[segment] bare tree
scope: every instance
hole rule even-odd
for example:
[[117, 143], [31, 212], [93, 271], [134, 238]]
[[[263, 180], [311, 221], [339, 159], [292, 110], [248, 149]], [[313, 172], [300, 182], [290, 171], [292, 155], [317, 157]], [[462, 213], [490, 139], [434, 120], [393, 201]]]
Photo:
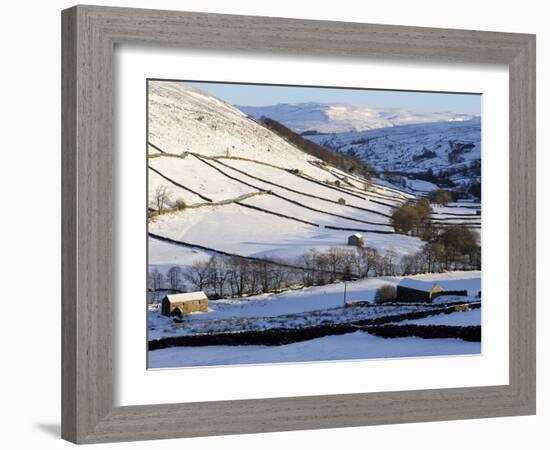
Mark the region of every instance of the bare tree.
[[377, 274], [380, 269], [381, 263], [381, 258], [377, 250], [368, 246], [363, 248], [357, 248], [357, 256], [356, 260], [357, 272], [360, 277], [368, 277], [372, 273]]
[[378, 271], [380, 275], [389, 276], [396, 276], [396, 253], [390, 250], [383, 255], [381, 259], [381, 263], [380, 268]]
[[157, 210], [159, 214], [163, 213], [166, 206], [170, 199], [171, 191], [167, 187], [163, 185], [158, 185], [155, 191], [153, 200]]
[[167, 275], [168, 281], [171, 289], [174, 290], [178, 290], [180, 287], [182, 279], [182, 271], [181, 267], [177, 266], [173, 266], [168, 270]]
[[244, 258], [238, 256], [234, 256], [227, 262], [229, 273], [229, 283], [232, 296], [236, 295], [241, 296], [245, 294], [253, 293], [251, 279], [252, 275], [251, 264]]
[[280, 290], [285, 287], [289, 286], [289, 280], [290, 272], [287, 268], [282, 265], [272, 264], [270, 270], [270, 281], [271, 289]]
[[316, 252], [314, 262], [315, 262], [316, 272], [317, 277], [316, 280], [316, 284], [320, 285], [324, 285], [328, 283], [327, 276], [329, 272], [328, 267], [328, 259], [326, 254], [320, 252]]
[[256, 275], [257, 279], [261, 292], [265, 293], [270, 291], [272, 285], [271, 284], [270, 264], [266, 261], [257, 261], [254, 265]]
[[149, 281], [150, 287], [153, 291], [157, 291], [163, 288], [164, 275], [156, 268], [149, 272]]
[[183, 276], [196, 290], [203, 291], [208, 283], [208, 279], [210, 272], [210, 261], [196, 261], [184, 272]]
[[428, 265], [428, 260], [426, 256], [423, 252], [416, 252], [403, 256], [400, 263], [401, 267], [401, 271], [403, 275], [412, 275], [422, 273], [426, 273]]
[[220, 256], [212, 256], [209, 262], [208, 279], [209, 286], [210, 285], [218, 297], [223, 297], [225, 293], [226, 284], [228, 283], [231, 274], [230, 267], [227, 262], [225, 258]]
[[328, 265], [330, 278], [329, 280], [331, 283], [337, 280], [342, 271], [344, 258], [343, 251], [342, 249], [333, 247], [329, 249], [326, 253], [327, 265]]
[[314, 284], [316, 279], [316, 266], [315, 262], [316, 254], [314, 250], [309, 250], [304, 253], [298, 258], [298, 264], [306, 269], [302, 271], [302, 282], [304, 286], [310, 286]]

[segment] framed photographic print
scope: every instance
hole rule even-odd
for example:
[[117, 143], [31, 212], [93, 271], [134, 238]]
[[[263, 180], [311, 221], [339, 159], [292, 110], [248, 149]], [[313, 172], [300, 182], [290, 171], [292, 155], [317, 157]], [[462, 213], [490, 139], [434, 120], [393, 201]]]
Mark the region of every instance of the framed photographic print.
[[63, 11], [63, 438], [79, 443], [216, 435], [528, 414], [535, 413], [535, 178], [534, 36], [530, 35], [84, 6]]

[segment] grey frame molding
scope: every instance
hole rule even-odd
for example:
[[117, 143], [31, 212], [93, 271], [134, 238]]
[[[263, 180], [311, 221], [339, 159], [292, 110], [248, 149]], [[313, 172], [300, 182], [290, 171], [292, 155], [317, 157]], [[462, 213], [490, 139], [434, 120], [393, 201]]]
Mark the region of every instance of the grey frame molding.
[[[396, 423], [535, 414], [535, 39], [534, 35], [320, 21], [88, 6], [76, 6], [62, 12], [62, 234], [62, 437], [76, 443], [88, 443], [357, 426]], [[510, 384], [499, 386], [228, 401], [114, 407], [112, 358], [114, 283], [113, 163], [115, 158], [113, 139], [113, 54], [115, 45], [124, 43], [275, 54], [300, 54], [336, 58], [386, 58], [422, 61], [506, 64], [510, 71]]]

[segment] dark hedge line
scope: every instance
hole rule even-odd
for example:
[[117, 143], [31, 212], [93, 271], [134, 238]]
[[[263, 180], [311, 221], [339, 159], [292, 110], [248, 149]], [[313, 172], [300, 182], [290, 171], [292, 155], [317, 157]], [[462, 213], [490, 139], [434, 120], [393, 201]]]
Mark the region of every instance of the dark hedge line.
[[[270, 192], [270, 194], [282, 200], [295, 205], [315, 212], [356, 222], [372, 225], [387, 226], [391, 227], [391, 225], [382, 223], [367, 221], [322, 210], [306, 205], [298, 201], [287, 198], [275, 192]], [[263, 182], [274, 185], [298, 194], [340, 205], [335, 201], [297, 191], [274, 183], [269, 182], [247, 174], [245, 175]], [[370, 210], [352, 205], [343, 205], [353, 208], [375, 213], [387, 217], [388, 216], [373, 210]], [[217, 161], [220, 164], [244, 174], [244, 173], [237, 169], [233, 169], [232, 167], [221, 162]], [[218, 168], [217, 170], [232, 179], [239, 181], [239, 180], [226, 174]], [[277, 215], [280, 215], [272, 211], [265, 210], [264, 212], [270, 212]], [[261, 188], [244, 183], [250, 186], [260, 190]], [[244, 207], [244, 204], [240, 205]], [[260, 210], [262, 208], [256, 208]]]
[[389, 204], [378, 200], [371, 199], [368, 201], [384, 206], [395, 209], [399, 207], [399, 206]]
[[247, 204], [242, 202], [235, 202], [237, 205], [269, 214], [295, 221], [316, 227], [319, 227], [320, 225], [313, 222], [308, 221], [289, 216], [262, 208], [252, 205]]
[[178, 187], [192, 193], [196, 195], [202, 199], [208, 202], [212, 202], [212, 199], [209, 198], [185, 186], [166, 176], [156, 169], [150, 166], [148, 166], [148, 168], [166, 180]]
[[[216, 162], [221, 165], [244, 175], [248, 177], [280, 188], [300, 195], [324, 201], [341, 206], [342, 206], [338, 201], [299, 191], [252, 175], [245, 172], [221, 161], [217, 160]], [[275, 196], [283, 200], [314, 211], [350, 220], [359, 221], [370, 224], [377, 225], [383, 225], [390, 226], [389, 224], [385, 224], [365, 221], [363, 221], [332, 213], [307, 206], [297, 201], [288, 199], [288, 198], [276, 193], [271, 193]], [[352, 205], [346, 203], [344, 206], [372, 213], [381, 215], [385, 217], [390, 217], [389, 215], [381, 213], [377, 211], [364, 208]]]
[[[224, 345], [236, 346], [245, 345], [260, 345], [273, 346], [282, 345], [309, 340], [326, 336], [347, 334], [359, 330], [376, 333], [386, 333], [386, 337], [418, 336], [425, 338], [455, 338], [467, 340], [473, 340], [477, 336], [481, 336], [480, 327], [472, 327], [423, 325], [384, 325], [390, 323], [418, 319], [438, 314], [447, 314], [458, 311], [456, 306], [447, 306], [440, 309], [399, 314], [358, 321], [353, 323], [335, 324], [326, 324], [305, 328], [290, 329], [282, 328], [262, 330], [170, 337], [149, 341], [148, 345], [149, 351], [172, 347], [185, 346], [197, 347], [201, 346]], [[477, 335], [475, 330], [460, 331], [464, 328], [479, 328]], [[396, 330], [395, 328], [404, 327], [402, 331]], [[471, 307], [476, 307], [472, 303]]]
[[426, 339], [441, 339], [454, 338], [472, 342], [481, 342], [481, 326], [458, 326], [436, 325], [418, 325], [410, 324], [408, 325], [389, 325], [371, 326], [366, 329], [370, 334], [385, 338], [414, 337], [418, 337]]
[[386, 234], [399, 234], [394, 231], [378, 230], [372, 230], [356, 228], [340, 227], [335, 226], [325, 225], [325, 228], [330, 229], [342, 231], [360, 232], [365, 233]]
[[289, 173], [291, 173], [295, 176], [330, 189], [332, 189], [363, 200], [366, 200], [366, 197], [357, 194], [348, 190], [319, 181], [296, 173], [293, 173], [289, 171]]
[[[297, 201], [289, 199], [281, 195], [274, 192], [270, 194], [282, 200], [313, 211], [349, 220], [376, 225], [384, 225], [391, 226], [388, 224], [383, 224], [366, 221], [336, 214], [317, 209], [303, 204]], [[273, 183], [245, 173], [242, 171], [220, 161], [215, 162], [219, 164], [244, 175], [262, 182], [273, 185], [292, 192], [309, 197], [329, 202], [335, 204], [340, 204], [336, 201], [324, 198], [302, 192]], [[199, 160], [217, 171], [228, 178], [241, 183], [249, 187], [256, 189], [261, 192], [268, 192], [268, 190], [255, 186], [229, 174], [212, 164], [206, 161], [197, 155], [193, 154]], [[353, 205], [346, 204], [344, 206], [379, 215], [387, 218], [391, 217], [390, 215], [374, 210]], [[320, 182], [319, 183], [326, 187], [331, 187]], [[305, 179], [309, 181], [313, 181], [306, 178]]]
[[176, 240], [159, 235], [149, 232], [148, 236], [155, 239], [184, 247], [200, 249], [211, 254], [215, 254], [228, 257], [236, 257], [252, 261], [260, 262], [283, 267], [305, 271], [309, 271], [314, 269], [309, 269], [293, 264], [270, 260], [268, 259], [250, 256], [244, 256], [219, 250], [196, 244]]
[[148, 146], [149, 145], [161, 153], [166, 153], [166, 152], [157, 146], [153, 144], [150, 142], [148, 142]]

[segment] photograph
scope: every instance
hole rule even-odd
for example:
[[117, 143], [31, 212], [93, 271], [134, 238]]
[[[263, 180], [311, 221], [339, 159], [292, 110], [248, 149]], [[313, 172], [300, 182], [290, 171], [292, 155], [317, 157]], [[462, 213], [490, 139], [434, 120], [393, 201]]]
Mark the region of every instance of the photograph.
[[146, 131], [147, 191], [145, 219], [147, 223], [147, 368], [154, 369], [259, 364], [297, 363], [397, 358], [481, 355], [481, 225], [481, 148], [482, 94], [469, 92], [442, 92], [372, 89], [360, 87], [304, 86], [220, 82], [215, 80], [177, 80], [147, 79], [144, 99], [147, 103]]

